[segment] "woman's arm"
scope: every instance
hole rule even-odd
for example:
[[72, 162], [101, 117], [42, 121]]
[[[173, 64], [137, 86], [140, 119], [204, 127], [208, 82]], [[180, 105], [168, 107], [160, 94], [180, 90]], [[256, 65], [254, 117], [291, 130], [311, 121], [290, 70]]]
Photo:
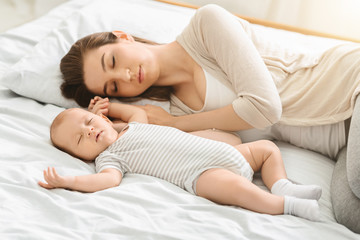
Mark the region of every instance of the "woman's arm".
[[[250, 127], [261, 128], [266, 127], [275, 123], [280, 119], [282, 108], [279, 94], [276, 87], [273, 79], [257, 49], [249, 37], [243, 25], [231, 14], [225, 10], [215, 5], [208, 5], [199, 9], [177, 40], [194, 59], [197, 63], [211, 64], [209, 68], [214, 70], [213, 75], [226, 83], [228, 80], [237, 96], [237, 97], [230, 106], [225, 106], [210, 113], [206, 114], [201, 113], [190, 116], [176, 118], [177, 124], [182, 125], [193, 124], [193, 131], [201, 124], [216, 118], [221, 121], [225, 121], [221, 125], [220, 129], [226, 130], [230, 129], [237, 130], [246, 129]], [[233, 112], [237, 115], [237, 119], [233, 116]], [[183, 122], [191, 120], [191, 124]], [[215, 125], [209, 126], [205, 127], [216, 127]], [[200, 118], [198, 122], [195, 118]], [[232, 123], [232, 127], [227, 125]]]
[[193, 114], [186, 115], [180, 116], [173, 116], [160, 107], [152, 105], [147, 105], [141, 107], [146, 111], [148, 119], [150, 123], [155, 124], [169, 126], [174, 127], [187, 132], [209, 129], [214, 128], [225, 131], [236, 131], [248, 129], [253, 128], [252, 126], [238, 116], [231, 105], [226, 106], [215, 110]]
[[46, 182], [39, 181], [38, 184], [43, 187], [47, 189], [62, 188], [84, 192], [94, 192], [117, 186], [119, 185], [122, 179], [122, 175], [120, 171], [116, 169], [111, 168], [105, 169], [98, 173], [89, 175], [77, 176], [62, 176], [57, 173], [55, 169], [50, 167], [46, 170], [44, 170], [44, 178]]

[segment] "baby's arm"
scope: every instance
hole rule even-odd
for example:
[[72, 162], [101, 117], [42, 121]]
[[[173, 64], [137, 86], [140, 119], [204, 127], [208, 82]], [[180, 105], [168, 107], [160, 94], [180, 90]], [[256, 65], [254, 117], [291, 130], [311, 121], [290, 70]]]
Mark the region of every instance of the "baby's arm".
[[38, 184], [42, 187], [47, 189], [60, 188], [64, 188], [84, 192], [94, 192], [117, 186], [119, 185], [122, 179], [122, 175], [120, 171], [112, 168], [105, 169], [99, 173], [87, 175], [77, 176], [62, 176], [57, 173], [54, 168], [49, 168], [46, 170], [44, 170], [44, 178], [46, 182], [39, 181]]
[[132, 105], [127, 104], [117, 103], [110, 102], [108, 98], [103, 98], [96, 96], [91, 101], [89, 105], [88, 109], [95, 114], [102, 114], [106, 116], [110, 117], [118, 121], [120, 120], [127, 123], [134, 121], [142, 123], [148, 123], [148, 119], [145, 110], [139, 107]]
[[116, 119], [120, 119], [125, 122], [133, 122], [148, 123], [146, 112], [142, 109], [136, 106], [132, 105], [125, 104], [119, 103], [113, 103], [109, 102], [108, 112], [108, 116], [109, 116]]

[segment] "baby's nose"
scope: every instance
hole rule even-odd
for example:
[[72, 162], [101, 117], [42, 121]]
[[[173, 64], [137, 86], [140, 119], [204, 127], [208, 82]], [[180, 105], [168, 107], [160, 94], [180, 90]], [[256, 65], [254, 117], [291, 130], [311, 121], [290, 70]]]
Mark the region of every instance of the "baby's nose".
[[94, 131], [94, 127], [90, 127], [89, 126], [87, 135], [90, 136], [91, 136], [92, 132]]

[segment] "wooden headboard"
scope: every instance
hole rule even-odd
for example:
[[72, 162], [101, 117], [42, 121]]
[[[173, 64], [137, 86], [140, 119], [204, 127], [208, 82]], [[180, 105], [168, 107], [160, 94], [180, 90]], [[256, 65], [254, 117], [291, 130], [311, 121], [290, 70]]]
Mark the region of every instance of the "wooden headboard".
[[[250, 23], [257, 24], [269, 27], [286, 30], [300, 33], [308, 35], [318, 36], [322, 37], [331, 38], [349, 41], [358, 42], [360, 43], [360, 40], [358, 39], [349, 38], [331, 34], [321, 32], [293, 26], [266, 20], [235, 14], [237, 16], [250, 22]], [[155, 0], [157, 1], [170, 4], [179, 6], [184, 7], [196, 9], [200, 7], [201, 6], [189, 5], [191, 4], [180, 3], [175, 1], [165, 0]]]

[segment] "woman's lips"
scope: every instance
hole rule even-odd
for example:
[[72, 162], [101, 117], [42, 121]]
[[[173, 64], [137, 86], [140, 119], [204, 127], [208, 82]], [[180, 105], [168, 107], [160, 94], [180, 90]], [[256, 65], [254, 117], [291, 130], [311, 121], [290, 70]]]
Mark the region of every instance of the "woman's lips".
[[141, 66], [139, 66], [139, 83], [141, 84], [143, 82], [144, 78], [144, 73]]

